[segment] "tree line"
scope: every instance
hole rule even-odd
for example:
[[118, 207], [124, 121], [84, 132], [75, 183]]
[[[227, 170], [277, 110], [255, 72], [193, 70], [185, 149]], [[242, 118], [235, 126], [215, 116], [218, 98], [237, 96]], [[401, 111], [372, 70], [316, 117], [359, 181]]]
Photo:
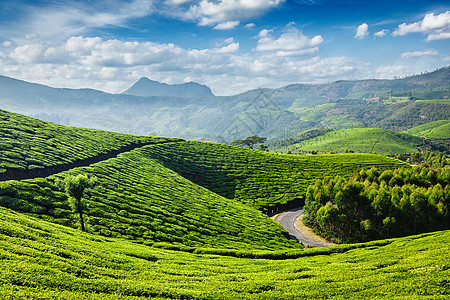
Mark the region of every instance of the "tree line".
[[427, 165], [421, 165], [410, 168], [402, 168], [380, 172], [377, 168], [364, 169], [357, 173], [350, 179], [346, 179], [340, 176], [318, 180], [315, 184], [308, 187], [305, 202], [305, 223], [313, 228], [322, 235], [336, 242], [359, 242], [377, 239], [396, 237], [450, 228], [450, 216], [449, 212], [450, 200], [450, 167], [434, 168]]

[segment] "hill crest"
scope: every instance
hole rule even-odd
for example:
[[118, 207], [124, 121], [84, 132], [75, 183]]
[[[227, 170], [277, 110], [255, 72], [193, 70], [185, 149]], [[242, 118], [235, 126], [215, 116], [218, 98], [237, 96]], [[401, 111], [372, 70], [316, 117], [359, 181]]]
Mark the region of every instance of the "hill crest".
[[125, 94], [144, 97], [159, 96], [171, 96], [191, 98], [210, 97], [214, 96], [209, 87], [193, 82], [189, 82], [181, 84], [174, 84], [172, 85], [152, 80], [146, 77], [142, 77], [128, 89], [121, 94]]

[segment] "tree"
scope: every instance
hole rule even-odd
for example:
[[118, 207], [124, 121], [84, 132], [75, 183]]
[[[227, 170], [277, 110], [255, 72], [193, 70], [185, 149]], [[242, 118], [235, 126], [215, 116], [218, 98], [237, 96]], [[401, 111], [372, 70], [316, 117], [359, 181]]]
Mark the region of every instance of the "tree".
[[242, 146], [242, 147], [245, 146], [249, 147], [250, 149], [254, 149], [254, 147], [257, 143], [258, 144], [264, 143], [267, 138], [263, 137], [260, 137], [256, 135], [252, 136], [251, 136], [244, 139], [239, 139], [232, 142], [233, 145]]
[[86, 175], [80, 174], [76, 176], [70, 175], [64, 179], [64, 187], [65, 191], [69, 198], [69, 203], [72, 209], [73, 213], [77, 215], [81, 230], [86, 232], [86, 219], [84, 215], [88, 208], [86, 203], [83, 200], [84, 195], [87, 190], [93, 186], [95, 182], [95, 178], [90, 178]]

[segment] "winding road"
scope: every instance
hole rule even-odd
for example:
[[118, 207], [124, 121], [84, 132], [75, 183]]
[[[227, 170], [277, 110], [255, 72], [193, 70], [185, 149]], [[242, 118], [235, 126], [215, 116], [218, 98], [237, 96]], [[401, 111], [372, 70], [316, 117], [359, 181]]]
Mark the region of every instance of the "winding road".
[[281, 224], [284, 229], [288, 232], [291, 238], [305, 245], [312, 247], [330, 247], [333, 245], [323, 243], [312, 239], [304, 234], [294, 225], [297, 220], [303, 213], [303, 208], [297, 208], [292, 210], [284, 212], [277, 217], [276, 221]]

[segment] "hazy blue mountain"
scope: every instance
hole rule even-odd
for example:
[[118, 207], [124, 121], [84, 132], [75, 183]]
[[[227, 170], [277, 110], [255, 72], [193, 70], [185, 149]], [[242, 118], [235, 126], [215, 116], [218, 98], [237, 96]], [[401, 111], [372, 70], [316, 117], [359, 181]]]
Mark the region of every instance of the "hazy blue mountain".
[[[32, 116], [41, 119], [66, 125], [103, 129], [119, 132], [227, 142], [243, 137], [257, 134], [272, 139], [289, 138], [312, 128], [377, 127], [394, 130], [404, 130], [427, 122], [449, 117], [448, 105], [439, 106], [411, 101], [384, 105], [384, 103], [366, 103], [365, 98], [402, 92], [427, 94], [434, 95], [439, 92], [440, 97], [450, 96], [450, 68], [446, 67], [434, 72], [396, 80], [374, 80], [340, 81], [327, 84], [295, 84], [275, 89], [257, 89], [233, 96], [214, 96], [208, 88], [194, 83], [172, 86], [141, 79], [123, 94], [111, 94], [91, 89], [75, 89], [55, 88], [0, 76], [0, 108]], [[127, 94], [129, 92], [139, 94], [150, 90], [151, 86], [161, 94], [166, 88], [167, 96], [139, 96]], [[197, 90], [203, 91], [206, 96], [190, 97]]]
[[177, 84], [171, 85], [151, 80], [145, 77], [143, 77], [127, 90], [122, 93], [125, 94], [144, 97], [157, 96], [171, 96], [191, 98], [208, 97], [214, 96], [209, 87], [194, 82], [190, 82], [181, 84]]

